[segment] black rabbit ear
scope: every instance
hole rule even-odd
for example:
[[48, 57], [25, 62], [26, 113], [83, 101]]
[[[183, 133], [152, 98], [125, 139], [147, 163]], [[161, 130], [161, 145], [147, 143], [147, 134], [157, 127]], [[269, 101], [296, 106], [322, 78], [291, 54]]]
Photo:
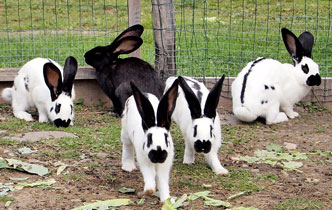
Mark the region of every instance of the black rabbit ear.
[[136, 50], [142, 45], [143, 41], [140, 37], [130, 36], [126, 37], [125, 37], [115, 42], [108, 46], [108, 51], [109, 51], [113, 54], [117, 55], [122, 54], [128, 54]]
[[145, 131], [152, 127], [156, 125], [155, 120], [155, 113], [153, 107], [148, 99], [136, 86], [133, 82], [130, 82], [131, 87], [136, 104], [138, 111], [139, 112], [142, 119], [142, 126], [144, 131]]
[[66, 59], [63, 72], [64, 76], [63, 87], [63, 93], [64, 91], [67, 95], [71, 96], [71, 92], [76, 73], [77, 73], [78, 64], [76, 59], [74, 57], [70, 56]]
[[166, 128], [168, 130], [170, 129], [171, 121], [171, 117], [176, 105], [176, 101], [178, 94], [178, 79], [176, 79], [173, 83], [172, 85], [162, 97], [158, 106], [157, 113], [157, 126]]
[[216, 109], [218, 105], [220, 96], [225, 75], [224, 74], [214, 86], [209, 93], [205, 104], [204, 111], [204, 115], [209, 118], [215, 118], [216, 114]]
[[282, 28], [281, 30], [284, 43], [288, 51], [292, 58], [295, 63], [300, 63], [302, 59], [303, 55], [303, 50], [302, 45], [299, 40], [292, 32], [285, 28]]
[[178, 77], [179, 83], [185, 95], [186, 100], [188, 104], [191, 114], [192, 119], [196, 119], [201, 117], [202, 116], [202, 112], [200, 103], [196, 96], [192, 90], [188, 85], [183, 77], [180, 76]]
[[43, 68], [44, 80], [46, 84], [50, 91], [52, 101], [55, 101], [61, 93], [63, 88], [62, 80], [62, 76], [60, 71], [53, 63], [49, 62], [50, 63], [45, 63]]
[[130, 27], [129, 27], [118, 36], [116, 38], [113, 42], [113, 43], [116, 42], [121, 39], [125, 37], [133, 36], [136, 37], [140, 37], [144, 30], [144, 27], [142, 25], [138, 24], [134, 25]]
[[298, 38], [303, 48], [303, 55], [307, 57], [311, 58], [312, 54], [312, 50], [314, 42], [314, 37], [311, 33], [306, 31], [307, 32], [303, 32], [299, 37], [300, 38]]

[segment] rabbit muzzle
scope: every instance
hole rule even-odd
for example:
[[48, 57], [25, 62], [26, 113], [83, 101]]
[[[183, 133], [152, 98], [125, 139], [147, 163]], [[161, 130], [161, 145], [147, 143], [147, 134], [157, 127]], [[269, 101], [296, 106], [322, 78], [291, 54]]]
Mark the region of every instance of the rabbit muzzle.
[[319, 74], [317, 73], [318, 74], [309, 76], [306, 82], [306, 83], [308, 86], [312, 86], [317, 85], [318, 87], [321, 83], [321, 78]]
[[151, 150], [148, 154], [148, 156], [151, 161], [151, 162], [156, 163], [163, 163], [166, 159], [168, 155], [167, 151], [166, 150], [162, 150], [160, 146], [157, 146], [157, 150]]
[[68, 127], [70, 124], [71, 120], [69, 118], [66, 122], [66, 120], [63, 120], [59, 118], [55, 120], [54, 121], [54, 125], [55, 123], [56, 127]]
[[196, 142], [195, 140], [194, 147], [195, 151], [198, 152], [209, 153], [211, 149], [211, 142], [209, 140], [205, 140], [201, 141], [202, 140], [197, 140]]

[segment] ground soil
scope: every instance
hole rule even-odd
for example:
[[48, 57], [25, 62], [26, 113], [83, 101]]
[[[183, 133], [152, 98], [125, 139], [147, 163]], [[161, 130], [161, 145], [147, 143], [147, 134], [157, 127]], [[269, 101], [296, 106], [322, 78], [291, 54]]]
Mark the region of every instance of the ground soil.
[[[251, 133], [246, 141], [236, 145], [230, 141], [225, 141], [223, 146], [228, 148], [219, 153], [222, 163], [226, 168], [234, 170], [247, 169], [253, 176], [261, 174], [272, 174], [276, 176], [276, 181], [256, 181], [263, 188], [246, 196], [242, 196], [231, 201], [232, 206], [253, 206], [263, 210], [270, 209], [275, 209], [278, 204], [288, 199], [295, 199], [299, 198], [323, 204], [317, 209], [332, 209], [332, 156], [313, 156], [308, 160], [304, 161], [304, 166], [299, 169], [303, 172], [291, 171], [284, 173], [280, 167], [275, 167], [265, 164], [249, 164], [235, 159], [239, 155], [253, 155], [254, 151], [263, 149], [272, 142], [276, 144], [283, 145], [286, 141], [297, 145], [296, 151], [307, 152], [319, 150], [324, 151], [332, 151], [332, 116], [328, 111], [320, 110], [312, 110], [307, 107], [297, 106], [296, 111], [300, 112], [300, 117], [281, 124], [269, 126], [261, 122], [250, 124], [238, 122], [230, 112], [220, 109], [222, 125], [228, 129], [237, 129], [237, 136], [242, 136], [238, 133]], [[45, 178], [12, 170], [0, 170], [0, 183], [12, 182], [9, 177], [30, 177], [29, 181], [36, 181], [42, 179], [56, 178], [56, 186], [26, 188], [18, 191], [10, 192], [10, 197], [14, 199], [8, 209], [69, 209], [80, 206], [85, 202], [91, 202], [95, 200], [105, 200], [115, 198], [129, 198], [135, 201], [140, 200], [137, 194], [122, 194], [117, 191], [122, 186], [134, 188], [138, 191], [142, 191], [143, 181], [139, 171], [128, 173], [121, 170], [120, 156], [122, 151], [118, 151], [111, 155], [102, 153], [97, 155], [93, 154], [89, 151], [79, 151], [88, 158], [80, 160], [61, 160], [69, 166], [68, 171], [83, 175], [84, 179], [70, 179], [63, 176], [57, 176], [55, 172], [57, 168], [54, 164], [59, 159], [47, 157], [30, 155], [29, 163], [42, 163], [54, 172]], [[209, 177], [203, 177], [200, 184], [210, 184], [214, 187], [209, 189], [215, 198], [223, 200], [236, 192], [225, 189], [216, 183], [209, 182]], [[125, 206], [118, 209], [160, 209], [161, 205], [156, 197], [148, 196], [142, 206]], [[173, 182], [179, 179], [190, 179], [190, 177], [177, 177], [171, 176], [170, 185], [172, 195], [180, 197], [184, 193], [197, 192], [185, 186], [173, 186]], [[0, 157], [9, 158], [17, 158], [14, 152], [14, 157], [3, 151], [16, 149], [9, 145], [0, 145]], [[207, 209], [203, 204], [203, 200], [199, 200], [187, 205], [183, 209]], [[0, 121], [5, 122], [7, 116], [11, 115], [10, 109], [2, 109]], [[76, 117], [84, 117], [92, 109], [84, 109], [84, 111], [78, 111]], [[104, 167], [80, 167], [85, 162], [102, 166]], [[234, 133], [225, 131], [223, 135], [228, 140]], [[109, 110], [101, 109], [99, 113], [107, 115]], [[0, 209], [4, 209], [4, 202], [0, 202]], [[307, 178], [318, 180], [310, 183]], [[180, 158], [174, 164], [182, 164]], [[43, 151], [43, 144], [38, 149]], [[200, 159], [196, 160], [205, 162]]]

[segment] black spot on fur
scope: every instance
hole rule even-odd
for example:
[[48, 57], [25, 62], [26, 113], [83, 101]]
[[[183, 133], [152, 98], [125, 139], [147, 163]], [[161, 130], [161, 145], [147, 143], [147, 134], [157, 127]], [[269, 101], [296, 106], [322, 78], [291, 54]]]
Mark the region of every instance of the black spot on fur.
[[316, 75], [312, 75], [308, 78], [306, 82], [308, 86], [312, 86], [317, 85], [318, 87], [321, 83], [321, 78], [319, 74], [317, 73]]
[[267, 99], [265, 102], [266, 103], [268, 103]]
[[274, 86], [270, 86], [272, 90], [275, 90], [275, 87]]
[[58, 127], [68, 127], [70, 124], [71, 120], [69, 118], [66, 122], [66, 120], [56, 119], [55, 121], [54, 119], [54, 124]]
[[244, 102], [244, 97], [246, 85], [248, 77], [252, 70], [255, 65], [259, 62], [265, 59], [266, 58], [261, 58], [256, 60], [255, 60], [250, 67], [248, 71], [244, 76], [243, 81], [241, 93], [240, 97], [242, 105]]
[[30, 92], [29, 91], [29, 79], [26, 75], [26, 77], [24, 77], [24, 83], [26, 91]]
[[262, 99], [261, 104], [264, 104], [264, 101]]
[[55, 109], [55, 113], [58, 114], [59, 113], [61, 108], [61, 104], [56, 103]]
[[264, 85], [265, 89], [269, 89], [270, 88], [266, 85]]
[[74, 106], [70, 105], [71, 109], [71, 116], [73, 113], [73, 107]]
[[213, 127], [214, 126], [210, 125], [210, 136], [212, 139], [213, 131]]
[[210, 141], [202, 140], [204, 141], [198, 140], [196, 142], [195, 140], [194, 147], [195, 151], [198, 152], [209, 153], [211, 149], [211, 143]]
[[165, 135], [165, 141], [167, 148], [168, 146], [168, 134], [167, 133], [163, 134]]
[[201, 103], [202, 99], [202, 95], [203, 95], [201, 91], [198, 91], [197, 93], [197, 97], [200, 103]]
[[150, 132], [147, 136], [147, 147], [148, 149], [153, 142], [152, 139], [152, 135]]
[[145, 141], [143, 144], [143, 151], [145, 146]]
[[162, 163], [166, 160], [167, 156], [168, 155], [166, 150], [161, 150], [161, 147], [159, 146], [158, 145], [157, 150], [151, 150], [148, 155], [148, 156], [151, 161], [151, 162], [156, 163]]
[[307, 64], [303, 65], [301, 65], [302, 71], [306, 74], [308, 74], [309, 70], [309, 68]]
[[50, 112], [52, 112], [54, 108], [52, 106], [50, 109]]
[[193, 137], [196, 137], [197, 135], [197, 125], [195, 125], [194, 128], [194, 132]]

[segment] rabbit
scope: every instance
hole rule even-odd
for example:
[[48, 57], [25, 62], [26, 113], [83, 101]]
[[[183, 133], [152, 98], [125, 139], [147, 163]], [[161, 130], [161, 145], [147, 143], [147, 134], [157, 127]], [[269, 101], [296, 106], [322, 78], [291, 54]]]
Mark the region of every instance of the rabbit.
[[108, 46], [99, 46], [92, 49], [85, 53], [85, 62], [95, 68], [97, 80], [103, 91], [111, 100], [113, 104], [113, 110], [116, 116], [121, 116], [127, 98], [132, 95], [130, 84], [131, 79], [143, 92], [152, 93], [160, 99], [163, 93], [163, 84], [154, 68], [148, 63], [136, 57], [132, 57], [121, 59], [117, 57], [121, 54], [128, 54], [134, 51], [140, 47], [143, 41], [140, 37], [144, 29], [142, 25], [137, 24], [130, 27], [124, 31]]
[[268, 58], [259, 58], [247, 64], [238, 75], [232, 83], [232, 91], [233, 113], [240, 121], [250, 122], [254, 121], [259, 117], [264, 118], [266, 124], [280, 123], [299, 116], [299, 114], [292, 109], [294, 105], [308, 94], [312, 86], [321, 84], [321, 79], [319, 71], [319, 66], [311, 59], [312, 49], [314, 41], [313, 35], [309, 32], [304, 32], [297, 38], [292, 32], [285, 28], [282, 28], [281, 31], [284, 43], [295, 65], [284, 63]]
[[[185, 142], [185, 149], [183, 163], [188, 164], [193, 164], [195, 161], [195, 152], [203, 153], [208, 164], [215, 174], [225, 175], [229, 171], [222, 166], [218, 158], [218, 151], [222, 143], [222, 138], [219, 115], [216, 110], [221, 92], [222, 86], [225, 76], [223, 75], [210, 91], [206, 88], [204, 84], [193, 79], [192, 78], [179, 76], [178, 78], [180, 87], [175, 109], [172, 118], [179, 127], [184, 136]], [[165, 89], [166, 91], [177, 77], [169, 77], [166, 81], [166, 85]]]
[[174, 147], [170, 131], [171, 120], [171, 116], [174, 110], [178, 93], [178, 81], [176, 80], [171, 87], [162, 97], [160, 101], [157, 97], [149, 93], [142, 93], [134, 83], [130, 82], [133, 94], [126, 102], [125, 107], [123, 112], [122, 123], [121, 138], [123, 147], [122, 152], [122, 170], [130, 172], [136, 169], [135, 162], [135, 152], [139, 167], [144, 179], [144, 193], [149, 195], [155, 192], [156, 184], [156, 180], [160, 194], [160, 199], [162, 203], [170, 197], [169, 188], [169, 178], [174, 156]]
[[69, 125], [73, 125], [74, 111], [73, 101], [75, 97], [75, 93], [73, 85], [74, 80], [78, 67], [76, 59], [70, 56], [66, 59], [64, 68], [54, 61], [46, 58], [36, 58], [28, 62], [22, 66], [14, 80], [14, 85], [10, 88], [5, 88], [2, 93], [3, 98], [12, 103], [13, 112], [15, 117], [29, 121], [33, 121], [32, 115], [26, 111], [31, 107], [37, 107], [39, 118], [39, 122], [53, 122], [58, 127], [68, 127]]

